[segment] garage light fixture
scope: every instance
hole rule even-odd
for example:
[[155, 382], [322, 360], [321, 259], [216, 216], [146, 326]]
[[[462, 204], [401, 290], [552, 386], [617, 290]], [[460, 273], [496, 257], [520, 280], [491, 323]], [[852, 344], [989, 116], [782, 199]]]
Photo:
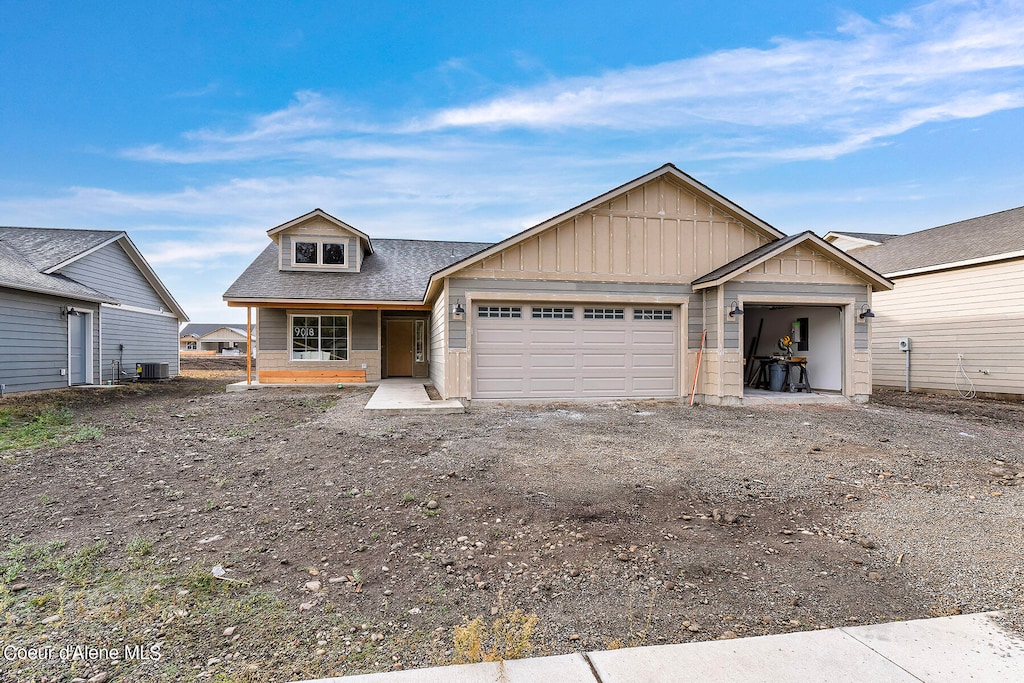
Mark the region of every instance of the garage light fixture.
[[875, 314], [873, 313], [868, 304], [863, 304], [860, 309], [859, 317], [861, 320], [865, 320], [868, 318], [874, 318]]
[[75, 316], [81, 315], [73, 306], [67, 305], [61, 306], [60, 312], [62, 317], [66, 317], [70, 315]]
[[742, 316], [745, 312], [739, 307], [738, 301], [734, 300], [731, 304], [731, 306], [728, 314], [730, 318], [734, 318], [738, 316]]

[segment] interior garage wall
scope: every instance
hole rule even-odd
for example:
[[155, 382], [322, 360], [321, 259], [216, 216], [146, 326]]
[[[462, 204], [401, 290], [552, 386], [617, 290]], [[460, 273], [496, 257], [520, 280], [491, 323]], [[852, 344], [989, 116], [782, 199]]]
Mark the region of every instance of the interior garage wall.
[[808, 372], [812, 388], [830, 391], [841, 391], [843, 374], [843, 334], [840, 309], [836, 307], [795, 307], [776, 309], [746, 305], [744, 309], [744, 340], [743, 351], [745, 355], [758, 331], [760, 320], [765, 319], [758, 348], [754, 354], [758, 356], [766, 356], [776, 352], [778, 339], [791, 333], [793, 320], [808, 318], [808, 350], [798, 352], [794, 343], [794, 355], [806, 357]]

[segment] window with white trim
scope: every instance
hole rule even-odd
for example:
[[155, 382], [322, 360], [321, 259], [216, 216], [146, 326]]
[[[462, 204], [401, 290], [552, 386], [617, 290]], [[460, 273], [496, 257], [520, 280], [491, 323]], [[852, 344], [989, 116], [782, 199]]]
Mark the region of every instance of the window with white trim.
[[414, 342], [415, 362], [420, 363], [426, 362], [426, 320], [415, 320], [414, 326], [415, 326]]
[[193, 341], [188, 341], [190, 342], [186, 342], [185, 349], [185, 350], [189, 351], [193, 351], [197, 350], [197, 342]]
[[532, 307], [532, 318], [537, 319], [574, 319], [574, 308], [570, 307]]
[[584, 308], [584, 319], [593, 320], [624, 320], [625, 308]]
[[478, 318], [522, 318], [522, 310], [520, 306], [480, 306], [478, 309]]
[[635, 321], [648, 320], [673, 320], [673, 313], [672, 309], [640, 308], [635, 308], [633, 312], [633, 318]]
[[346, 251], [346, 243], [337, 241], [305, 239], [294, 239], [292, 243], [292, 264], [298, 266], [315, 266], [322, 265], [326, 266], [343, 267], [347, 265]]
[[349, 315], [292, 315], [290, 328], [291, 332], [290, 360], [315, 360], [344, 361], [348, 360], [349, 344]]

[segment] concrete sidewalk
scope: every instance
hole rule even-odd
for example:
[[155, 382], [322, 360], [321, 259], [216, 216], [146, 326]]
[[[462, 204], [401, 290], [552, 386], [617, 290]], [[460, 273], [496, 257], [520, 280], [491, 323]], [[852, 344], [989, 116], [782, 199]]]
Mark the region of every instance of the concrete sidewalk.
[[466, 412], [464, 405], [456, 399], [434, 401], [430, 399], [424, 387], [424, 383], [430, 380], [411, 378], [389, 378], [380, 381], [379, 386], [365, 406], [366, 410], [374, 411], [384, 414], [445, 414]]
[[988, 613], [700, 643], [634, 648], [540, 658], [321, 679], [304, 683], [560, 683], [633, 683], [691, 681], [706, 683], [851, 683], [874, 682], [897, 683], [1024, 682], [1024, 639], [1000, 628]]

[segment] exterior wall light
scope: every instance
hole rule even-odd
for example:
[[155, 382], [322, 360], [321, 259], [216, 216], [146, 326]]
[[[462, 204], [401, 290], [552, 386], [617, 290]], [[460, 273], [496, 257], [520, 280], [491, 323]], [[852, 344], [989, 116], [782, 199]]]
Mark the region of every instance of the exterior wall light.
[[874, 318], [875, 315], [870, 308], [866, 303], [861, 306], [860, 310], [859, 317], [862, 321], [870, 318]]
[[60, 310], [61, 317], [66, 317], [70, 315], [75, 316], [81, 315], [73, 306], [67, 305], [63, 305]]
[[733, 300], [730, 307], [728, 314], [730, 318], [734, 318], [738, 316], [743, 316], [744, 312], [740, 307], [737, 300]]

